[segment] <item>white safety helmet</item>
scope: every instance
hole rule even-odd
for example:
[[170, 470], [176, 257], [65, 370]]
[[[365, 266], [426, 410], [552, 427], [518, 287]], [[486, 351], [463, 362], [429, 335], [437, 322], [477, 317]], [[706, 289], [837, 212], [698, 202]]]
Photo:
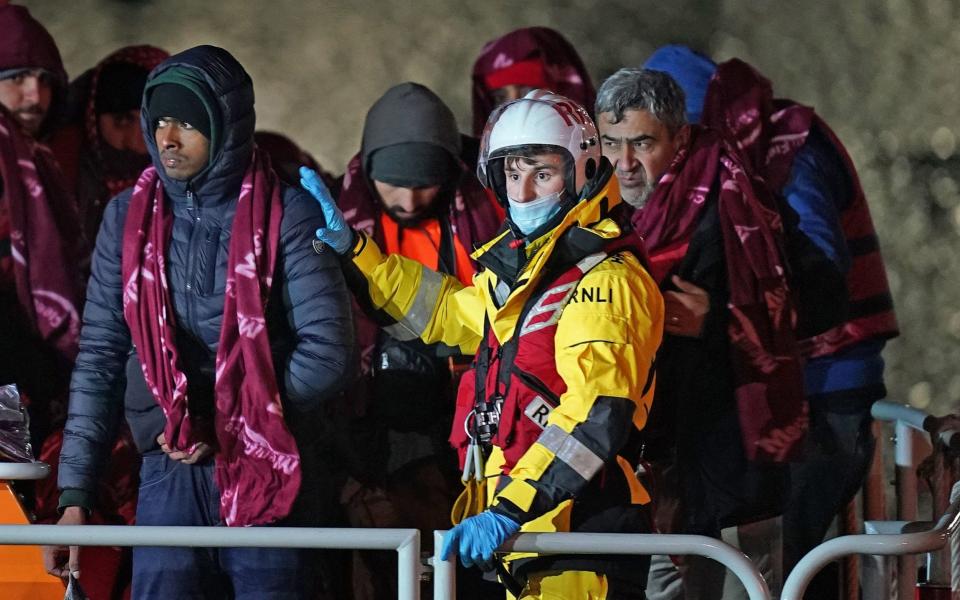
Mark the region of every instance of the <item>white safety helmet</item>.
[[549, 146], [566, 154], [568, 169], [566, 188], [571, 197], [579, 199], [584, 188], [597, 174], [601, 156], [598, 131], [593, 121], [585, 109], [570, 99], [548, 91], [538, 89], [530, 92], [522, 98], [498, 107], [489, 117], [482, 136], [478, 164], [478, 177], [484, 186], [493, 190], [501, 204], [507, 205], [503, 159], [514, 151], [523, 151], [528, 147]]

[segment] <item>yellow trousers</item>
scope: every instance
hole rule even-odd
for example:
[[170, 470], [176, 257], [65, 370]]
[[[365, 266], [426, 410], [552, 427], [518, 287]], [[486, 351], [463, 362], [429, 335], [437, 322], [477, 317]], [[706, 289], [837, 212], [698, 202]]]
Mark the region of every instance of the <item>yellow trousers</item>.
[[606, 577], [599, 573], [587, 571], [545, 571], [531, 574], [519, 598], [515, 598], [508, 591], [506, 595], [508, 600], [605, 600], [607, 596], [608, 584]]

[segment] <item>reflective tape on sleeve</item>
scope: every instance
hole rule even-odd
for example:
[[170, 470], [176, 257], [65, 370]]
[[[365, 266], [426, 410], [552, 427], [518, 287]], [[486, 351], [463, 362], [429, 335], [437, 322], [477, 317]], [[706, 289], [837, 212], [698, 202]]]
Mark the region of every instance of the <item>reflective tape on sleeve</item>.
[[431, 319], [435, 305], [443, 284], [443, 275], [425, 267], [421, 267], [421, 279], [414, 299], [409, 309], [397, 323], [384, 328], [388, 334], [398, 340], [405, 341], [416, 339], [420, 337], [426, 329]]
[[603, 467], [604, 461], [581, 442], [554, 424], [546, 428], [536, 442], [553, 452], [557, 459], [561, 460], [581, 476], [584, 480], [588, 481]]

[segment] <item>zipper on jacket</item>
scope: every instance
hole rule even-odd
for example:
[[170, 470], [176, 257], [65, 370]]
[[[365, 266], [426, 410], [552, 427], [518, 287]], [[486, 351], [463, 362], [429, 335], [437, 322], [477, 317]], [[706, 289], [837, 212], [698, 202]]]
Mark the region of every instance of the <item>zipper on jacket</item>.
[[187, 256], [185, 277], [186, 297], [186, 318], [188, 330], [197, 330], [194, 322], [195, 304], [195, 296], [194, 281], [196, 277], [196, 263], [199, 259], [199, 252], [192, 252], [195, 246], [201, 220], [200, 213], [193, 191], [188, 186], [186, 192], [188, 213], [190, 217], [191, 227], [190, 234], [188, 238]]
[[206, 297], [212, 294], [215, 286], [215, 278], [216, 274], [217, 260], [219, 253], [219, 242], [221, 230], [218, 228], [212, 227], [207, 229], [204, 237], [203, 250], [201, 254], [203, 271], [202, 276], [196, 283], [198, 287], [197, 292], [199, 296]]

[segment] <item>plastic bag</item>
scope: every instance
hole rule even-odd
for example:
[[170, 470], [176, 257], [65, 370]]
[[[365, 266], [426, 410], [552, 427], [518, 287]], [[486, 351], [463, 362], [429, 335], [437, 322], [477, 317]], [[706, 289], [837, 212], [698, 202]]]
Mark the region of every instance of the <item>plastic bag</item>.
[[17, 388], [15, 384], [0, 386], [0, 461], [13, 462], [32, 462], [34, 458], [30, 441], [29, 420], [26, 409], [23, 405]]
[[89, 600], [87, 595], [84, 592], [77, 579], [71, 573], [68, 578], [68, 582], [64, 598], [64, 600]]

